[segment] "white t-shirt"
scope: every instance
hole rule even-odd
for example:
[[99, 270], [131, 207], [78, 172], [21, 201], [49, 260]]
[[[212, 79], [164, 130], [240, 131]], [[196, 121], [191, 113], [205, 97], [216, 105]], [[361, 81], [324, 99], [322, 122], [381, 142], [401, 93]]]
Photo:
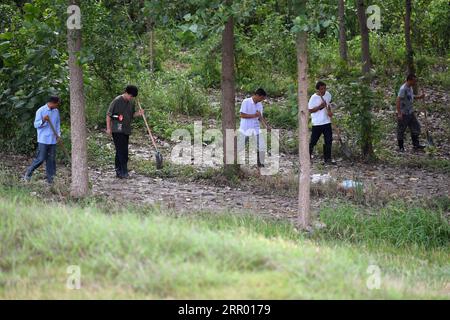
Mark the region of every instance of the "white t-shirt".
[[[314, 113], [311, 113], [312, 122], [313, 126], [318, 126], [327, 124], [331, 123], [331, 120], [328, 115], [327, 110], [326, 108], [323, 109], [318, 111]], [[316, 93], [316, 94], [312, 95], [309, 101], [308, 108], [311, 109], [315, 108], [321, 105], [323, 101], [321, 97]], [[330, 104], [332, 98], [331, 94], [327, 91], [323, 97], [327, 104]]]
[[[258, 118], [247, 119], [241, 118], [240, 123], [240, 132], [246, 136], [258, 135], [260, 132], [260, 124]], [[263, 106], [261, 102], [255, 104], [252, 97], [243, 100], [241, 107], [240, 113], [251, 115], [255, 114], [258, 110], [263, 115]]]

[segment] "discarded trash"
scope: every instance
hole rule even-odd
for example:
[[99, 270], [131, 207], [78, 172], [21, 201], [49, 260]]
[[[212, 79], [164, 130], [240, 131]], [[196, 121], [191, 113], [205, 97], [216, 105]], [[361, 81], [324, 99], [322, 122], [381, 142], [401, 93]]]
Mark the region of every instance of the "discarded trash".
[[321, 175], [323, 174], [315, 174], [311, 176], [311, 183], [315, 184], [316, 183], [320, 183], [324, 184], [332, 180], [332, 179], [331, 175], [327, 174]]
[[346, 180], [342, 182], [341, 186], [345, 189], [351, 189], [360, 188], [364, 185], [360, 182], [356, 182], [352, 180]]

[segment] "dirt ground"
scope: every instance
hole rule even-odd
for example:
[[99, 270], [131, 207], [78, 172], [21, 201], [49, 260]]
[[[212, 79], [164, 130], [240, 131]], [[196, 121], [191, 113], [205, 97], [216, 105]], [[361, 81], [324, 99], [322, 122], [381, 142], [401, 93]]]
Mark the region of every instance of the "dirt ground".
[[[187, 182], [183, 179], [172, 178], [168, 179], [154, 178], [135, 172], [130, 165], [131, 180], [116, 180], [112, 163], [101, 167], [91, 167], [89, 173], [93, 194], [124, 203], [147, 204], [153, 205], [179, 213], [186, 213], [196, 211], [220, 212], [224, 211], [249, 212], [284, 219], [294, 219], [297, 211], [297, 188], [298, 156], [281, 153], [279, 159], [279, 173], [275, 176], [258, 177], [256, 168], [244, 168], [246, 178], [237, 186], [225, 185], [214, 180], [203, 180]], [[442, 106], [442, 100], [448, 101], [448, 93], [429, 90], [427, 104], [433, 104], [434, 112], [429, 115], [429, 125], [437, 147], [433, 154], [417, 154], [413, 152], [407, 138], [407, 152], [403, 154], [396, 153], [395, 121], [393, 121], [393, 111], [378, 111], [375, 115], [384, 121], [388, 134], [382, 144], [384, 149], [394, 161], [388, 162], [379, 162], [375, 165], [346, 161], [337, 157], [338, 165], [324, 167], [319, 158], [321, 153], [316, 153], [316, 157], [313, 161], [312, 176], [313, 181], [323, 178], [329, 179], [327, 183], [313, 183], [312, 211], [317, 212], [321, 205], [337, 195], [329, 189], [342, 190], [341, 184], [346, 180], [361, 182], [366, 198], [395, 199], [410, 201], [450, 196], [450, 181], [448, 171], [436, 169], [411, 168], [405, 164], [412, 160], [419, 161], [430, 159], [448, 160], [450, 156], [448, 105]], [[139, 161], [154, 161], [154, 152], [144, 131], [133, 134], [130, 145], [130, 158]], [[16, 172], [19, 179], [31, 161], [30, 157], [4, 154], [0, 153], [2, 165]], [[171, 145], [167, 142], [158, 140], [166, 163], [170, 160]], [[70, 174], [69, 168], [60, 168], [59, 175], [66, 179]], [[44, 167], [41, 167], [35, 180], [43, 180]], [[218, 127], [214, 120], [210, 120], [205, 126], [210, 127]], [[114, 152], [112, 143], [98, 140], [107, 144], [107, 150]], [[95, 140], [104, 133], [95, 132], [90, 134]], [[419, 120], [423, 120], [424, 114], [419, 112]], [[198, 171], [206, 168], [197, 167]], [[296, 132], [288, 132], [290, 136]], [[423, 143], [425, 135], [421, 136]]]
[[[247, 212], [279, 219], [295, 220], [297, 210], [296, 187], [296, 156], [280, 155], [280, 174], [274, 177], [269, 176], [258, 178], [255, 168], [244, 168], [250, 178], [237, 187], [218, 185], [213, 181], [202, 180], [190, 182], [180, 181], [176, 178], [167, 179], [153, 178], [137, 173], [131, 168], [131, 180], [117, 180], [112, 165], [101, 168], [91, 168], [89, 173], [93, 196], [101, 196], [122, 203], [145, 204], [152, 205], [181, 214], [198, 211], [216, 212], [231, 211], [236, 213]], [[325, 176], [332, 182], [332, 188], [339, 187], [344, 180], [351, 179], [362, 183], [368, 196], [393, 199], [416, 200], [431, 198], [438, 196], [450, 196], [450, 182], [448, 174], [421, 169], [412, 169], [390, 166], [385, 164], [371, 165], [347, 162], [340, 160], [337, 166], [323, 167], [319, 161], [313, 162], [313, 181]], [[23, 173], [32, 159], [21, 156], [2, 155], [7, 160], [2, 162], [17, 172]], [[152, 153], [145, 145], [132, 143], [130, 147], [131, 156], [146, 161], [151, 161]], [[320, 193], [312, 196], [311, 204], [313, 213], [317, 212], [322, 204], [329, 201], [333, 194]], [[315, 190], [326, 189], [329, 182], [324, 185], [319, 182], [312, 184]], [[43, 180], [44, 168], [40, 168], [36, 180]], [[61, 169], [59, 175], [69, 175], [68, 168]], [[277, 189], [288, 189], [284, 193]]]

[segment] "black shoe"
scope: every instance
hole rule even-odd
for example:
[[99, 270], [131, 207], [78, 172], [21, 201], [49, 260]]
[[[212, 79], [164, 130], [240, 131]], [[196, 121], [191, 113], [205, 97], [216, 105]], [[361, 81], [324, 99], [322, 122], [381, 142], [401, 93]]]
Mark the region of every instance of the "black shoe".
[[404, 147], [399, 147], [398, 150], [398, 152], [402, 153], [406, 152], [405, 151]]
[[427, 147], [423, 145], [421, 145], [420, 144], [415, 146], [412, 148], [416, 151], [421, 151], [425, 149]]
[[324, 163], [324, 165], [337, 165], [337, 162], [333, 160], [325, 160]]

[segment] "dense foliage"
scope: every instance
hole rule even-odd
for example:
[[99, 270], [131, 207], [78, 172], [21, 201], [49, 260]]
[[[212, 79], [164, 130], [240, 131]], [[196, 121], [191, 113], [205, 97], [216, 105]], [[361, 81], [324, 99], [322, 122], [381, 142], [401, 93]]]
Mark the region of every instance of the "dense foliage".
[[[104, 115], [110, 101], [129, 83], [135, 83], [142, 88], [142, 99], [153, 114], [151, 121], [158, 135], [167, 138], [175, 127], [173, 115], [220, 117], [216, 107], [220, 101], [219, 93], [210, 90], [220, 88], [221, 31], [227, 14], [236, 15], [236, 65], [238, 91], [247, 93], [262, 85], [271, 96], [288, 98], [283, 105], [276, 104], [268, 108], [269, 119], [287, 129], [294, 129], [296, 125], [295, 87], [296, 83], [295, 33], [296, 23], [303, 18], [293, 14], [292, 1], [235, 1], [230, 10], [219, 1], [88, 1], [82, 1], [83, 51], [78, 61], [84, 68], [89, 128], [104, 127]], [[67, 0], [35, 0], [31, 1], [2, 1], [0, 8], [0, 139], [1, 147], [29, 153], [34, 147], [35, 133], [31, 124], [35, 111], [44, 104], [47, 95], [58, 94], [63, 98], [63, 132], [68, 133], [68, 75], [66, 39]], [[349, 90], [349, 94], [337, 93], [349, 110], [361, 107], [354, 99], [365, 100], [371, 92], [362, 93], [349, 84], [360, 77], [360, 35], [354, 0], [347, 0], [345, 6], [345, 19], [349, 52], [349, 65], [342, 63], [339, 57], [337, 10], [336, 0], [310, 1], [307, 16], [318, 24], [310, 24], [309, 56], [311, 88], [317, 79], [324, 79], [335, 85], [335, 90]], [[446, 0], [414, 0], [412, 35], [417, 70], [427, 83], [449, 86], [448, 61], [450, 11]], [[404, 5], [403, 1], [372, 1], [382, 9], [382, 28], [370, 34], [375, 78], [391, 86], [398, 85], [404, 77], [406, 69], [403, 23]], [[345, 125], [355, 130], [376, 111], [370, 107], [373, 101], [356, 116], [349, 118]], [[153, 70], [149, 70], [149, 32], [154, 34], [152, 61]]]

